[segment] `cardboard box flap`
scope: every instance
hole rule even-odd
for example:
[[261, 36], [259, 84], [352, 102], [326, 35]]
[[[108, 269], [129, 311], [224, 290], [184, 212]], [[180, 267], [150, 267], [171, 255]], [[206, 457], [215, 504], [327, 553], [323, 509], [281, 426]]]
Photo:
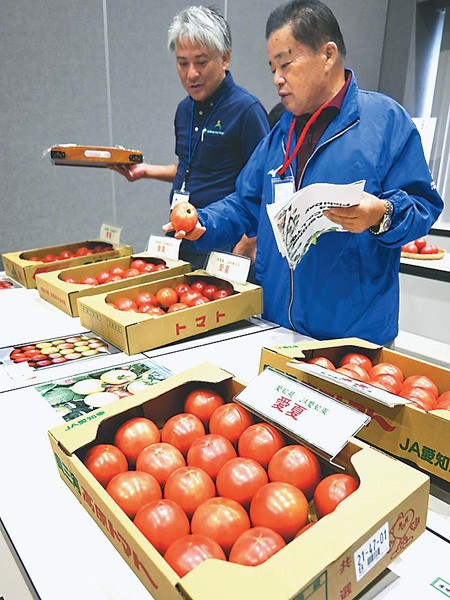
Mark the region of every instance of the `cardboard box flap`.
[[235, 397], [235, 401], [259, 416], [269, 421], [289, 436], [299, 439], [328, 461], [332, 462], [353, 435], [370, 422], [369, 416], [307, 385], [272, 368], [266, 368]]
[[358, 348], [365, 348], [371, 350], [376, 350], [380, 348], [380, 346], [359, 338], [343, 338], [339, 339], [317, 341], [313, 340], [306, 342], [300, 342], [296, 344], [271, 346], [270, 349], [276, 352], [281, 351], [285, 356], [295, 358], [305, 358], [305, 355], [303, 351], [316, 350], [323, 348], [330, 348], [346, 346]]
[[[150, 401], [171, 391], [175, 388], [188, 384], [193, 386], [200, 381], [212, 385], [231, 379], [233, 375], [211, 363], [205, 362], [191, 369], [172, 376], [128, 397], [121, 398], [102, 408], [97, 414], [97, 418], [86, 421], [81, 428], [74, 426], [73, 421], [63, 424], [52, 429], [49, 433], [66, 455], [71, 456], [81, 445], [85, 446], [92, 442], [96, 439], [99, 428], [109, 420], [128, 411], [137, 410], [143, 403]], [[140, 410], [135, 416], [142, 415]]]

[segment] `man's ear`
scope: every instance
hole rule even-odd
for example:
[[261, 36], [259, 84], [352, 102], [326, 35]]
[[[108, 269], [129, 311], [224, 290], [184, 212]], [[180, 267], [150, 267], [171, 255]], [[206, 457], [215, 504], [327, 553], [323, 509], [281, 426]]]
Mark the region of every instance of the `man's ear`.
[[330, 41], [323, 45], [323, 55], [326, 62], [329, 67], [333, 67], [339, 59], [339, 52], [337, 46], [334, 42]]
[[228, 69], [230, 64], [231, 56], [230, 50], [225, 50], [227, 51], [223, 54], [222, 61], [223, 59], [223, 63], [222, 65], [224, 70], [226, 70]]

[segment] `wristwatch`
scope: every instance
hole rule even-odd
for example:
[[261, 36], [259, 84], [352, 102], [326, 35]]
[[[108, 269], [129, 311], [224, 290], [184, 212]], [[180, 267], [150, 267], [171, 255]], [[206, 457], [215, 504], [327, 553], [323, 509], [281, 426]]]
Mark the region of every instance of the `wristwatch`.
[[388, 231], [391, 225], [392, 221], [392, 217], [394, 210], [393, 203], [388, 200], [385, 200], [386, 206], [386, 210], [378, 227], [379, 228], [371, 227], [369, 228], [370, 232], [375, 235], [379, 235]]

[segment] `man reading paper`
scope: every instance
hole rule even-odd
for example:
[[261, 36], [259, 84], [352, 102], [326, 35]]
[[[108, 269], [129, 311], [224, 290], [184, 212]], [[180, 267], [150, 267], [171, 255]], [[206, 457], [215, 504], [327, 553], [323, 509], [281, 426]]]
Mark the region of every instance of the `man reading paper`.
[[[279, 96], [286, 110], [270, 133], [258, 145], [237, 180], [235, 192], [199, 212], [200, 224], [187, 236], [200, 249], [212, 248], [218, 241], [234, 243], [244, 233], [258, 238], [254, 277], [264, 290], [264, 317], [281, 325], [318, 339], [325, 339], [355, 336], [383, 345], [390, 343], [398, 334], [400, 252], [403, 244], [427, 234], [442, 210], [443, 204], [427, 166], [418, 132], [405, 110], [393, 100], [382, 94], [359, 90], [354, 72], [344, 66], [346, 49], [338, 23], [326, 5], [316, 0], [293, 0], [272, 11], [267, 23], [266, 33], [269, 62]], [[294, 269], [279, 252], [266, 207], [313, 183], [348, 184], [365, 179], [365, 187], [358, 205], [345, 208], [332, 208], [324, 212], [329, 220], [344, 230], [327, 232], [317, 238]], [[170, 232], [170, 224], [162, 229]]]

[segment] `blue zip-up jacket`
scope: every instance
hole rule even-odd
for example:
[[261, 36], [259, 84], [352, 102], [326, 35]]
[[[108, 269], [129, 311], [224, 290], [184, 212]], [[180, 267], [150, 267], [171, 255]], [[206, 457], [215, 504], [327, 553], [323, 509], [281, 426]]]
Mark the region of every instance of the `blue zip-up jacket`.
[[[437, 191], [424, 156], [419, 133], [404, 109], [392, 99], [379, 93], [359, 90], [353, 76], [339, 113], [327, 128], [306, 165], [300, 183], [300, 188], [318, 182], [345, 184], [365, 179], [365, 191], [383, 199], [389, 199], [394, 205], [392, 225], [386, 233], [376, 236], [368, 230], [362, 233], [332, 232], [320, 236], [293, 272], [278, 250], [265, 205], [273, 203], [271, 171], [282, 165], [292, 114], [286, 112], [271, 132], [260, 142], [236, 181], [236, 191], [205, 209], [199, 211], [200, 222], [206, 226], [206, 232], [196, 243], [197, 248], [205, 250], [238, 240], [244, 232], [249, 236], [257, 235], [257, 254], [255, 264], [255, 276], [264, 293], [264, 318], [319, 340], [355, 336], [384, 346], [398, 335], [400, 254], [402, 245], [427, 234], [443, 209], [443, 202]], [[293, 175], [296, 171], [296, 161], [291, 164]]]

